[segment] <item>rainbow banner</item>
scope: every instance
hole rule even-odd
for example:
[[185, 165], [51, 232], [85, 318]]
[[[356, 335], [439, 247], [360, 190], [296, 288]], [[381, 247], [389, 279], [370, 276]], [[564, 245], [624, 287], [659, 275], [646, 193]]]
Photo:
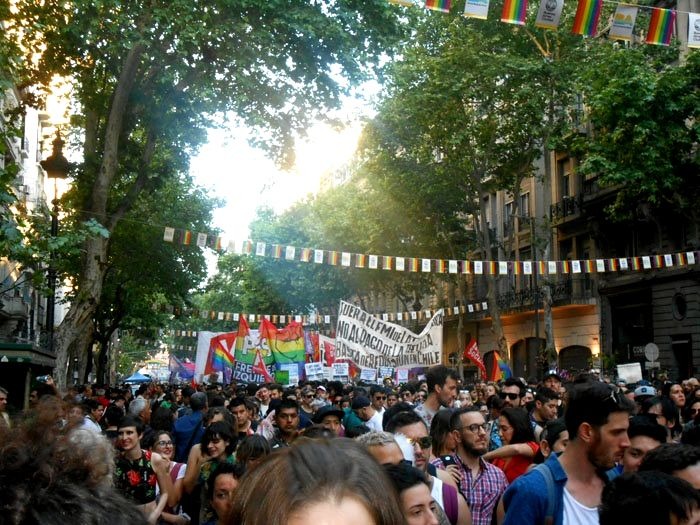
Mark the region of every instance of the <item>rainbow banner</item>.
[[599, 21], [602, 9], [602, 0], [579, 0], [572, 29], [573, 34], [592, 37], [596, 35]]
[[426, 0], [425, 7], [430, 10], [438, 11], [442, 12], [449, 13], [451, 6], [451, 0]]
[[520, 25], [525, 25], [527, 8], [527, 0], [505, 0], [503, 6], [501, 20], [502, 22]]
[[236, 333], [225, 333], [211, 338], [209, 346], [209, 351], [204, 371], [205, 374], [210, 374], [216, 372], [222, 372], [228, 368], [232, 368], [235, 360], [231, 352], [234, 346], [236, 338]]
[[406, 7], [413, 7], [415, 3], [411, 0], [387, 0], [389, 1], [389, 3]]
[[670, 46], [676, 19], [676, 10], [653, 8], [649, 28], [645, 42], [648, 44]]
[[512, 372], [508, 364], [505, 360], [501, 358], [500, 354], [494, 350], [493, 353], [493, 366], [491, 375], [489, 380], [494, 382], [508, 379], [508, 378], [512, 377]]
[[306, 357], [306, 353], [303, 326], [297, 322], [292, 322], [282, 329], [278, 329], [267, 319], [263, 318], [260, 327], [260, 335], [261, 339], [266, 339], [275, 361], [277, 365], [293, 363], [305, 363]]

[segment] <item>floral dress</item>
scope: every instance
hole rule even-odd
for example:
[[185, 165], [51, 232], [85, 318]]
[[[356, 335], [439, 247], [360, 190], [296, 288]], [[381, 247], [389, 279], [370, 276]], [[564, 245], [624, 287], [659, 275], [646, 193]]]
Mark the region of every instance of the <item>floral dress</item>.
[[151, 451], [144, 450], [138, 460], [130, 460], [121, 456], [116, 460], [115, 477], [115, 485], [118, 490], [129, 499], [138, 504], [145, 504], [156, 500], [156, 489], [157, 477], [153, 469], [151, 462]]

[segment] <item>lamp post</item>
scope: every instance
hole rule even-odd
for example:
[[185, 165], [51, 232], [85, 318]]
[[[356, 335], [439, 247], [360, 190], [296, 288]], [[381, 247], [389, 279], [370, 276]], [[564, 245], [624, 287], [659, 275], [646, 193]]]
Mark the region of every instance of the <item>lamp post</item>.
[[[63, 154], [63, 147], [65, 143], [60, 136], [60, 131], [56, 130], [56, 137], [52, 143], [53, 147], [52, 154], [46, 159], [40, 162], [41, 167], [45, 170], [47, 177], [54, 180], [54, 197], [52, 201], [51, 220], [50, 234], [53, 240], [58, 236], [58, 217], [59, 207], [57, 184], [58, 179], [66, 179], [71, 166]], [[50, 256], [50, 262], [48, 270], [48, 285], [50, 293], [47, 299], [46, 326], [48, 333], [47, 350], [52, 354], [54, 350], [54, 319], [56, 284], [56, 271], [54, 263], [55, 254], [52, 248]]]

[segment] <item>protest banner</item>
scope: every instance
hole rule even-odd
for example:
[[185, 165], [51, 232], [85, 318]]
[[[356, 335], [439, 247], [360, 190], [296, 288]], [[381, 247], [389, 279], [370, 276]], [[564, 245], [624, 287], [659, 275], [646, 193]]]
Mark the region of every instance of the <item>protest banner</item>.
[[360, 368], [377, 368], [382, 366], [396, 368], [427, 367], [442, 363], [442, 336], [444, 313], [442, 309], [437, 311], [419, 335], [402, 326], [381, 320], [352, 304], [341, 301], [336, 331], [335, 350], [335, 359], [349, 361]]

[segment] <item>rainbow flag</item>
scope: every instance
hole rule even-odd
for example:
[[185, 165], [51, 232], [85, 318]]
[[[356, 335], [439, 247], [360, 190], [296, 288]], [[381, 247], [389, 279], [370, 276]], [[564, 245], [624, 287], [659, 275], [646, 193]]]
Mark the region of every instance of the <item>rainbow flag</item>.
[[596, 35], [599, 21], [602, 9], [602, 0], [579, 0], [572, 30], [573, 34], [592, 37]]
[[273, 245], [273, 257], [278, 259], [281, 258], [282, 254], [283, 248], [281, 245], [274, 244], [276, 245]]
[[330, 251], [329, 254], [329, 264], [332, 265], [336, 265], [336, 267], [339, 263], [340, 256], [339, 252], [335, 251]]
[[646, 39], [646, 44], [662, 45], [666, 46], [670, 45], [671, 39], [674, 29], [676, 18], [676, 10], [653, 8], [649, 27]]
[[633, 270], [638, 271], [640, 271], [642, 267], [641, 262], [641, 258], [639, 257], [633, 257], [632, 260], [632, 266]]
[[594, 265], [594, 261], [589, 259], [584, 261], [584, 266], [586, 274], [587, 273], [594, 273], [595, 270]]
[[253, 246], [252, 241], [247, 240], [243, 242], [242, 249], [242, 253], [250, 255], [252, 251]]
[[426, 9], [437, 11], [449, 13], [451, 6], [451, 0], [426, 0], [425, 5]]
[[188, 230], [183, 231], [182, 240], [182, 244], [185, 245], [189, 245], [191, 242], [192, 236], [192, 232]]
[[209, 374], [215, 372], [222, 372], [227, 368], [232, 368], [235, 360], [233, 356], [229, 351], [233, 349], [237, 335], [236, 333], [225, 333], [211, 338], [208, 356], [205, 366], [204, 373]]
[[448, 262], [445, 260], [440, 259], [439, 261], [438, 259], [438, 270], [436, 270], [440, 273], [447, 273], [448, 266]]
[[393, 257], [391, 256], [382, 256], [382, 269], [387, 270], [391, 270], [393, 265]]
[[409, 271], [412, 272], [418, 272], [419, 270], [419, 260], [416, 258], [410, 258], [409, 261]]
[[505, 0], [503, 5], [501, 21], [507, 23], [521, 25], [525, 25], [527, 8], [527, 0]]
[[355, 267], [358, 268], [365, 268], [367, 264], [367, 255], [363, 254], [356, 254], [355, 262]]
[[268, 320], [263, 318], [260, 328], [260, 335], [261, 339], [266, 339], [275, 361], [277, 364], [292, 363], [304, 363], [306, 359], [306, 354], [304, 333], [302, 325], [296, 321], [292, 321], [284, 329], [278, 329]]
[[512, 372], [508, 364], [505, 360], [501, 358], [500, 354], [494, 350], [493, 353], [493, 366], [491, 375], [489, 379], [491, 381], [496, 381], [505, 380], [512, 377]]
[[309, 262], [311, 259], [312, 250], [309, 248], [303, 248], [301, 252], [300, 259], [300, 261], [305, 262]]

